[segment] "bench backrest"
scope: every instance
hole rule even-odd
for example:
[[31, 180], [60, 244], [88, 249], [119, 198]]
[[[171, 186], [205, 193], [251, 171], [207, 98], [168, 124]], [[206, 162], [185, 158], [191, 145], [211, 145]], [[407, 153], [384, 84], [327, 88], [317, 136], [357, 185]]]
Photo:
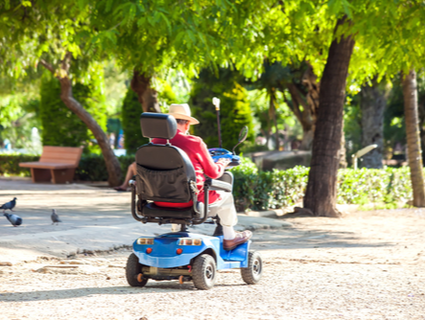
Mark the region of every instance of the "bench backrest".
[[53, 163], [68, 164], [78, 166], [81, 156], [83, 149], [76, 147], [66, 147], [48, 146], [44, 146], [39, 162], [44, 162]]

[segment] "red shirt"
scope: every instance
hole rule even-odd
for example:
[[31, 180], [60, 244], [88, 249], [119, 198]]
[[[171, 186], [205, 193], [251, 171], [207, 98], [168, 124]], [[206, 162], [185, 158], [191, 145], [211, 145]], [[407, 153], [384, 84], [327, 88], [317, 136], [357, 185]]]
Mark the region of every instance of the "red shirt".
[[[196, 174], [196, 182], [198, 190], [200, 191], [198, 195], [198, 201], [204, 201], [204, 194], [203, 187], [205, 180], [204, 174], [213, 179], [217, 179], [223, 175], [225, 167], [223, 164], [214, 162], [208, 150], [206, 145], [201, 138], [196, 136], [186, 135], [178, 129], [174, 138], [170, 140], [170, 143], [186, 152], [192, 163]], [[155, 202], [155, 204], [165, 207], [190, 207], [192, 204], [192, 200], [188, 203], [179, 203], [159, 202]], [[215, 191], [209, 191], [209, 204], [210, 204], [218, 200], [221, 196]], [[164, 139], [155, 138], [151, 141], [156, 144], [166, 144], [166, 140]]]

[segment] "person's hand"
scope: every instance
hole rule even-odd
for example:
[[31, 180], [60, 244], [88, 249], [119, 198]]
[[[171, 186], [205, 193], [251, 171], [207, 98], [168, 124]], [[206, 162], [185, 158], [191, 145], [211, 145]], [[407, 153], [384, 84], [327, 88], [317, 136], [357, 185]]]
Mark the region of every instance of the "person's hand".
[[231, 160], [227, 158], [221, 158], [216, 162], [224, 165], [224, 167], [227, 167], [230, 162], [231, 162]]

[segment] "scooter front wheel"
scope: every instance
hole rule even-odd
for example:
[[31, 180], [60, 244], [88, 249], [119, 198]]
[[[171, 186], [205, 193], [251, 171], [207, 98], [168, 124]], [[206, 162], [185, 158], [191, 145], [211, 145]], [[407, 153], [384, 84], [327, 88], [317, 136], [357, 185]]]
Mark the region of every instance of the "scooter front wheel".
[[140, 264], [137, 256], [133, 253], [129, 256], [129, 257], [127, 261], [126, 270], [126, 279], [130, 286], [135, 287], [144, 287], [148, 281], [148, 278], [144, 278], [142, 274], [142, 264]]
[[206, 290], [211, 289], [214, 285], [216, 281], [217, 270], [216, 269], [216, 263], [214, 259], [211, 255], [203, 254], [197, 257], [196, 257], [193, 264], [192, 275], [193, 282], [196, 288], [202, 290]]
[[258, 252], [254, 251], [250, 251], [248, 257], [248, 264], [247, 268], [241, 268], [241, 272], [242, 278], [246, 284], [255, 284], [259, 282], [261, 278], [262, 275], [263, 263], [261, 255]]

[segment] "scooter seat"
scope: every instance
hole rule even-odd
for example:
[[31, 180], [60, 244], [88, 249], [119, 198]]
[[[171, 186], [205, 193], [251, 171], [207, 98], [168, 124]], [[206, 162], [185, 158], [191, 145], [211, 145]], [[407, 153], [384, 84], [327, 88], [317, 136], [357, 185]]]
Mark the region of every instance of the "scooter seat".
[[169, 218], [192, 219], [195, 213], [194, 212], [193, 207], [185, 208], [180, 208], [160, 207], [153, 203], [147, 203], [143, 208], [143, 215], [146, 217], [154, 217]]

